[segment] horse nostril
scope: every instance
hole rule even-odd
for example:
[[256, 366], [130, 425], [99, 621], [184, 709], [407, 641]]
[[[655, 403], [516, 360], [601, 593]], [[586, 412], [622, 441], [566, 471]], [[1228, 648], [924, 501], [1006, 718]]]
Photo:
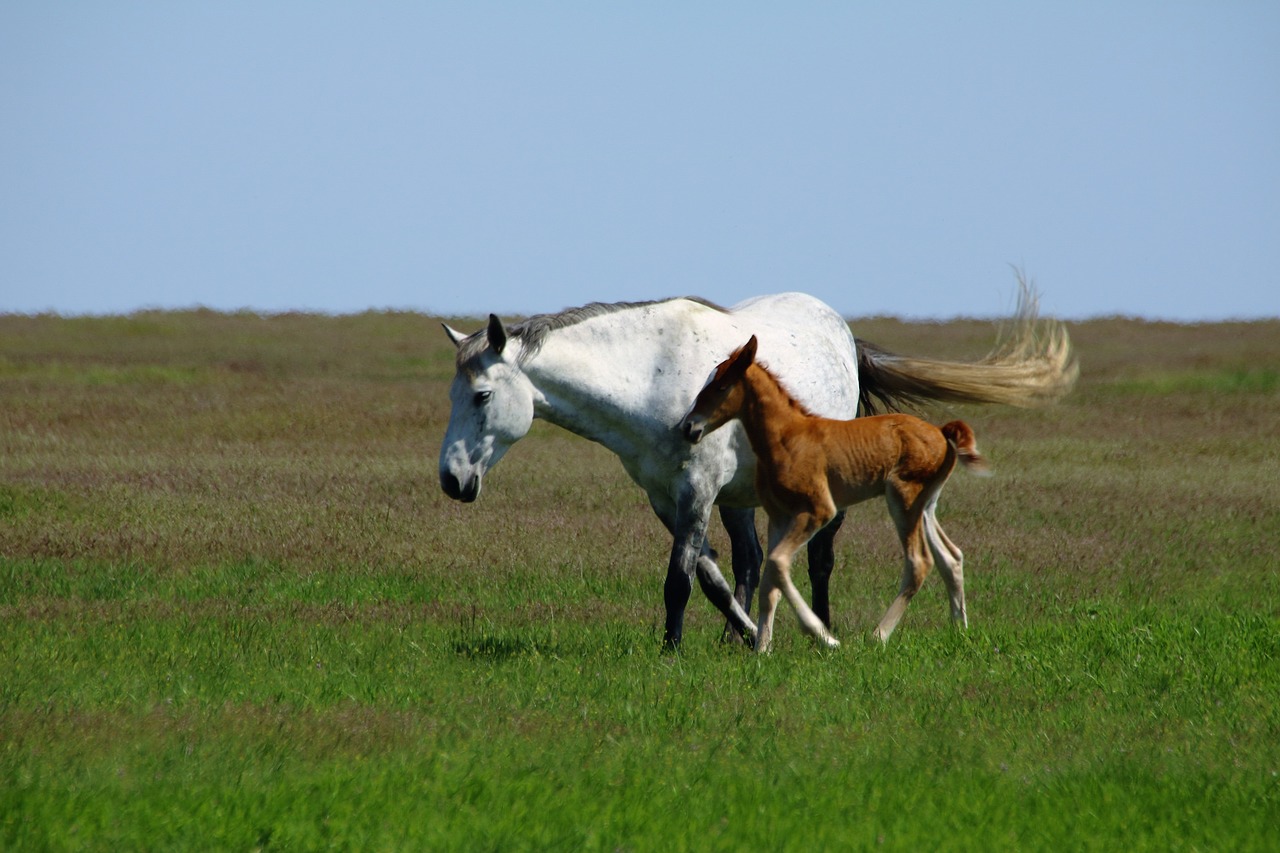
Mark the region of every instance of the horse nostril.
[[443, 490], [447, 496], [455, 500], [461, 499], [462, 495], [462, 489], [457, 477], [450, 472], [441, 472], [441, 485]]
[[446, 495], [452, 499], [467, 503], [475, 501], [480, 493], [481, 480], [479, 476], [471, 476], [464, 484], [457, 476], [450, 472], [442, 471], [440, 476], [442, 488]]
[[697, 443], [701, 436], [702, 430], [694, 425], [692, 422], [687, 421], [682, 425], [684, 435], [687, 440], [692, 443]]

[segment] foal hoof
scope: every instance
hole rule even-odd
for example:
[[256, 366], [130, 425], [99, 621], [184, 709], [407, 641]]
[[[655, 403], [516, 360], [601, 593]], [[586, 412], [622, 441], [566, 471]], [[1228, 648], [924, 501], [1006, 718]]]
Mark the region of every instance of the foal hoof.
[[840, 647], [840, 641], [833, 636], [829, 636], [822, 639], [827, 649], [835, 649]]

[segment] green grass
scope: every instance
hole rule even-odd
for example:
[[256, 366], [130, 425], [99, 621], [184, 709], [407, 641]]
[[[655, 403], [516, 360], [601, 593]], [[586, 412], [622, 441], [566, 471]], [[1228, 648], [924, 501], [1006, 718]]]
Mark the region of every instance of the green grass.
[[[966, 556], [971, 630], [951, 631], [940, 583], [932, 578], [885, 649], [864, 639], [894, 592], [900, 556], [881, 506], [856, 509], [840, 537], [832, 606], [841, 650], [818, 652], [783, 612], [772, 657], [759, 659], [720, 642], [721, 620], [695, 593], [681, 655], [661, 654], [661, 582], [668, 544], [644, 497], [605, 450], [541, 424], [494, 471], [476, 505], [449, 503], [436, 485], [435, 456], [446, 419], [452, 349], [433, 318], [391, 313], [334, 318], [193, 312], [110, 318], [0, 317], [0, 849], [776, 849], [1270, 850], [1280, 818], [1280, 509], [1273, 494], [1280, 469], [1280, 396], [1269, 364], [1280, 363], [1280, 323], [1179, 326], [1104, 319], [1072, 328], [1085, 370], [1077, 392], [1047, 410], [964, 409], [998, 475], [988, 480], [956, 476], [943, 499], [942, 517]], [[858, 334], [904, 352], [980, 357], [993, 329], [974, 321], [929, 325], [855, 321]]]
[[76, 629], [35, 627], [43, 613], [6, 624], [5, 646], [20, 663], [5, 673], [8, 788], [2, 800], [11, 845], [186, 846], [190, 841], [244, 848], [266, 837], [287, 847], [354, 846], [738, 848], [748, 839], [769, 847], [804, 844], [971, 847], [1132, 844], [1155, 849], [1217, 847], [1227, 828], [1233, 849], [1264, 848], [1277, 811], [1277, 757], [1273, 745], [1280, 722], [1274, 701], [1279, 647], [1274, 620], [1260, 616], [1084, 609], [1034, 629], [906, 632], [886, 650], [860, 644], [826, 655], [793, 641], [764, 661], [703, 641], [676, 660], [659, 656], [651, 632], [618, 623], [588, 629], [553, 622], [516, 628], [462, 615], [454, 625], [414, 608], [223, 606], [197, 599], [185, 607], [103, 607], [79, 617]]

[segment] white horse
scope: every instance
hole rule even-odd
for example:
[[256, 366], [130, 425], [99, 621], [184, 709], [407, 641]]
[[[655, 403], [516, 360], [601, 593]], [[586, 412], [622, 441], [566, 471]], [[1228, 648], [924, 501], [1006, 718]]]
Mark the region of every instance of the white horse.
[[[678, 648], [694, 576], [735, 631], [751, 639], [756, 629], [746, 610], [763, 556], [754, 528], [755, 460], [741, 426], [733, 423], [691, 446], [682, 435], [679, 424], [707, 378], [707, 370], [750, 335], [757, 335], [760, 355], [797, 398], [814, 413], [844, 420], [877, 407], [934, 400], [1029, 404], [1058, 398], [1072, 386], [1076, 373], [1065, 331], [1057, 324], [1048, 325], [1048, 336], [1039, 337], [1034, 300], [1024, 285], [1011, 345], [974, 364], [900, 357], [854, 339], [843, 317], [810, 295], [790, 293], [754, 298], [727, 310], [701, 300], [684, 298], [642, 303], [592, 304], [553, 315], [540, 315], [508, 328], [493, 314], [486, 329], [467, 336], [444, 326], [458, 349], [451, 416], [440, 452], [441, 487], [450, 498], [470, 502], [478, 498], [485, 473], [526, 433], [536, 416], [601, 444], [618, 455], [630, 477], [644, 489], [655, 512], [674, 537], [665, 584], [665, 644]], [[841, 515], [809, 544], [813, 610], [829, 626], [828, 579], [833, 561], [831, 543]], [[731, 591], [706, 540], [710, 514], [717, 503], [732, 544], [736, 589]]]

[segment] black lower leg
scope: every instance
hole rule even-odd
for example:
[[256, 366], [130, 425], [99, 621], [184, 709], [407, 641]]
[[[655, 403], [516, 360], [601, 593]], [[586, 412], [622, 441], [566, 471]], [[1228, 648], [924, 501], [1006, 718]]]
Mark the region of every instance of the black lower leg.
[[835, 561], [834, 548], [834, 538], [845, 518], [845, 512], [840, 510], [827, 526], [814, 535], [808, 545], [808, 570], [811, 586], [811, 605], [814, 612], [827, 628], [831, 628], [829, 593], [829, 580], [833, 570]]
[[[755, 512], [751, 509], [721, 508], [721, 518], [730, 540], [731, 550], [731, 565], [735, 581], [733, 597], [746, 613], [751, 611], [752, 600], [759, 581], [759, 573], [764, 554], [755, 528]], [[742, 640], [744, 635], [731, 621], [726, 622], [725, 639]]]
[[669, 569], [664, 586], [664, 598], [666, 609], [666, 623], [663, 642], [664, 648], [671, 650], [678, 650], [681, 641], [684, 615], [692, 589], [692, 581], [688, 574], [678, 568]]

